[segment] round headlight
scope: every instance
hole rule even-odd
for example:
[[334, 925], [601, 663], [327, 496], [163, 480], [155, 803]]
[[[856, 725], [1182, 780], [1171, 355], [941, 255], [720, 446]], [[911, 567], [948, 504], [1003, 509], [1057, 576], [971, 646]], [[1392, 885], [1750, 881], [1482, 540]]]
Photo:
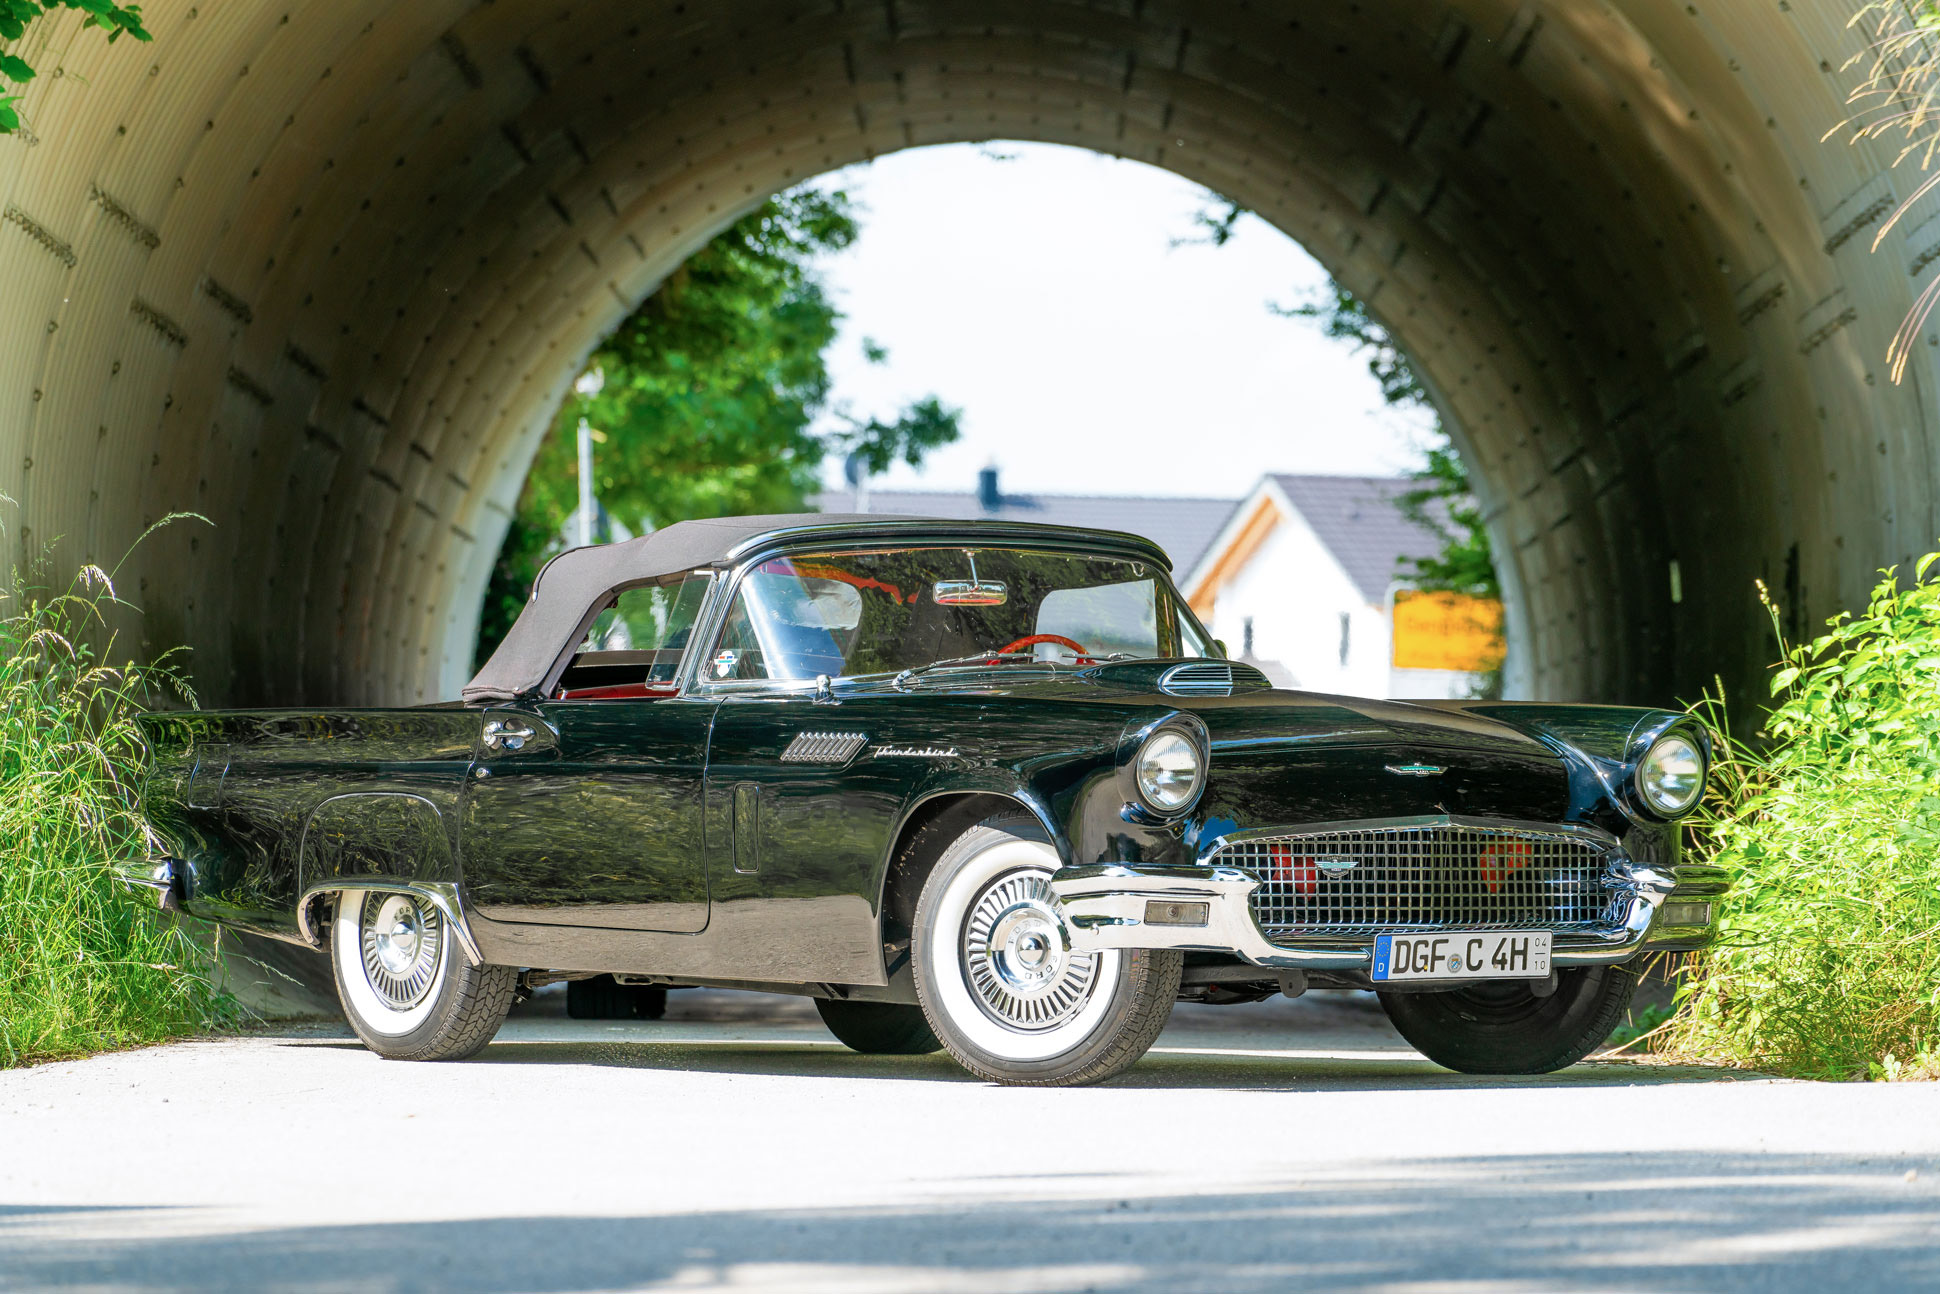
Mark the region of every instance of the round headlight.
[[1644, 756], [1637, 769], [1637, 786], [1646, 804], [1654, 811], [1666, 817], [1675, 817], [1688, 811], [1696, 805], [1703, 791], [1705, 768], [1704, 756], [1692, 740], [1684, 736], [1673, 734], [1659, 739]]
[[1203, 774], [1202, 760], [1197, 746], [1186, 734], [1165, 728], [1148, 739], [1139, 752], [1135, 766], [1137, 791], [1151, 808], [1162, 813], [1172, 813], [1189, 806], [1197, 795]]

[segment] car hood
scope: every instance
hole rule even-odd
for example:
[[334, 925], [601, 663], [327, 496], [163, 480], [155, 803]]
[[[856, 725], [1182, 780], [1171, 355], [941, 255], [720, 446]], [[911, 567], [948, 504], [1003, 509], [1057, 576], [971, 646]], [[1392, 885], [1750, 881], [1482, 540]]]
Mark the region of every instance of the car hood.
[[[1444, 815], [1547, 824], [1576, 820], [1571, 759], [1563, 745], [1539, 737], [1529, 728], [1466, 709], [1274, 689], [1259, 680], [1226, 695], [1184, 694], [1159, 682], [1178, 661], [1122, 662], [1080, 671], [1013, 665], [930, 674], [913, 681], [913, 690], [991, 703], [1004, 699], [1097, 708], [1113, 732], [1129, 732], [1172, 711], [1188, 711], [1204, 722], [1211, 743], [1211, 767], [1193, 835], [1202, 842], [1236, 830]], [[1076, 714], [1066, 710], [1065, 730]]]
[[1128, 695], [1196, 714], [1206, 725], [1211, 744], [1211, 767], [1203, 812], [1207, 836], [1276, 826], [1446, 815], [1547, 823], [1569, 820], [1572, 815], [1572, 775], [1568, 758], [1556, 745], [1519, 726], [1458, 708], [1244, 686], [1231, 695], [1180, 696], [1158, 689], [1149, 669], [1105, 668], [1093, 674], [1099, 696]]
[[1555, 748], [1520, 730], [1480, 716], [1399, 703], [1269, 691], [1241, 697], [1197, 699], [1187, 707], [1204, 719], [1211, 739], [1212, 761], [1204, 808], [1209, 835], [1287, 825], [1445, 815], [1550, 823], [1571, 817], [1571, 775], [1565, 759]]

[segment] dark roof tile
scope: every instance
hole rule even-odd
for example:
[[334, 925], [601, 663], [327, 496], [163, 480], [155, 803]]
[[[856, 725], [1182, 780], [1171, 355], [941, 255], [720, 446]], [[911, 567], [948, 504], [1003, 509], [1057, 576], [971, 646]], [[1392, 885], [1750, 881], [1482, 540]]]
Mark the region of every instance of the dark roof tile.
[[[1048, 494], [1004, 494], [999, 509], [986, 511], [974, 492], [955, 493], [880, 490], [869, 492], [870, 511], [906, 513], [945, 518], [1026, 521], [1085, 528], [1127, 531], [1156, 541], [1171, 557], [1175, 574], [1181, 578], [1192, 569], [1240, 501], [1232, 498], [1104, 496]], [[856, 495], [849, 491], [830, 491], [810, 498], [809, 505], [826, 511], [853, 513]]]
[[1398, 497], [1418, 485], [1412, 478], [1274, 474], [1271, 479], [1310, 525], [1323, 545], [1332, 553], [1370, 604], [1384, 603], [1389, 587], [1400, 576], [1399, 564], [1403, 559], [1435, 556], [1443, 547], [1440, 536], [1410, 520], [1400, 509]]

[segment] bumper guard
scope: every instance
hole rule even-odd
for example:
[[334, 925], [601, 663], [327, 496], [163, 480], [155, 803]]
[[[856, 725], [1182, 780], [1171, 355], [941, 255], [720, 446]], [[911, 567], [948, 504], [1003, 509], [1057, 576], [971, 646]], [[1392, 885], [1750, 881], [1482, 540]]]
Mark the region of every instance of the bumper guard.
[[[1053, 875], [1050, 885], [1062, 905], [1074, 950], [1171, 949], [1234, 955], [1254, 965], [1274, 969], [1365, 970], [1370, 966], [1375, 935], [1322, 934], [1270, 941], [1253, 916], [1249, 897], [1262, 882], [1249, 873], [1228, 866], [1160, 865], [1107, 863], [1063, 867]], [[1617, 861], [1615, 895], [1626, 898], [1623, 921], [1603, 928], [1556, 930], [1551, 958], [1562, 967], [1626, 962], [1656, 941], [1693, 947], [1707, 941], [1714, 905], [1701, 903], [1704, 922], [1659, 929], [1658, 914], [1669, 897], [1710, 898], [1723, 891], [1721, 871], [1701, 864], [1658, 869], [1626, 860]]]

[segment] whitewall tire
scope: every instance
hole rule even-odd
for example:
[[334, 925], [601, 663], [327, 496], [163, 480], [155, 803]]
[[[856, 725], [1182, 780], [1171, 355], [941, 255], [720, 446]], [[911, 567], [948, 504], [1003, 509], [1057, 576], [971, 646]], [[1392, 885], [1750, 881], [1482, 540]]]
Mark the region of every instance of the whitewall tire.
[[1060, 863], [1038, 822], [1019, 812], [987, 819], [958, 837], [937, 860], [918, 900], [914, 921], [913, 968], [919, 1001], [932, 1030], [959, 1063], [985, 1079], [1008, 1084], [1073, 1085], [1102, 1081], [1123, 1071], [1144, 1054], [1163, 1027], [1178, 991], [1182, 954], [1144, 949], [1076, 952], [1048, 881]]
[[422, 1060], [460, 1059], [474, 1054], [491, 1041], [504, 1020], [516, 989], [517, 971], [510, 967], [470, 965], [442, 913], [433, 905], [410, 893], [352, 892], [339, 895], [331, 927], [330, 952], [339, 999], [349, 1024], [369, 1049], [388, 1058]]

